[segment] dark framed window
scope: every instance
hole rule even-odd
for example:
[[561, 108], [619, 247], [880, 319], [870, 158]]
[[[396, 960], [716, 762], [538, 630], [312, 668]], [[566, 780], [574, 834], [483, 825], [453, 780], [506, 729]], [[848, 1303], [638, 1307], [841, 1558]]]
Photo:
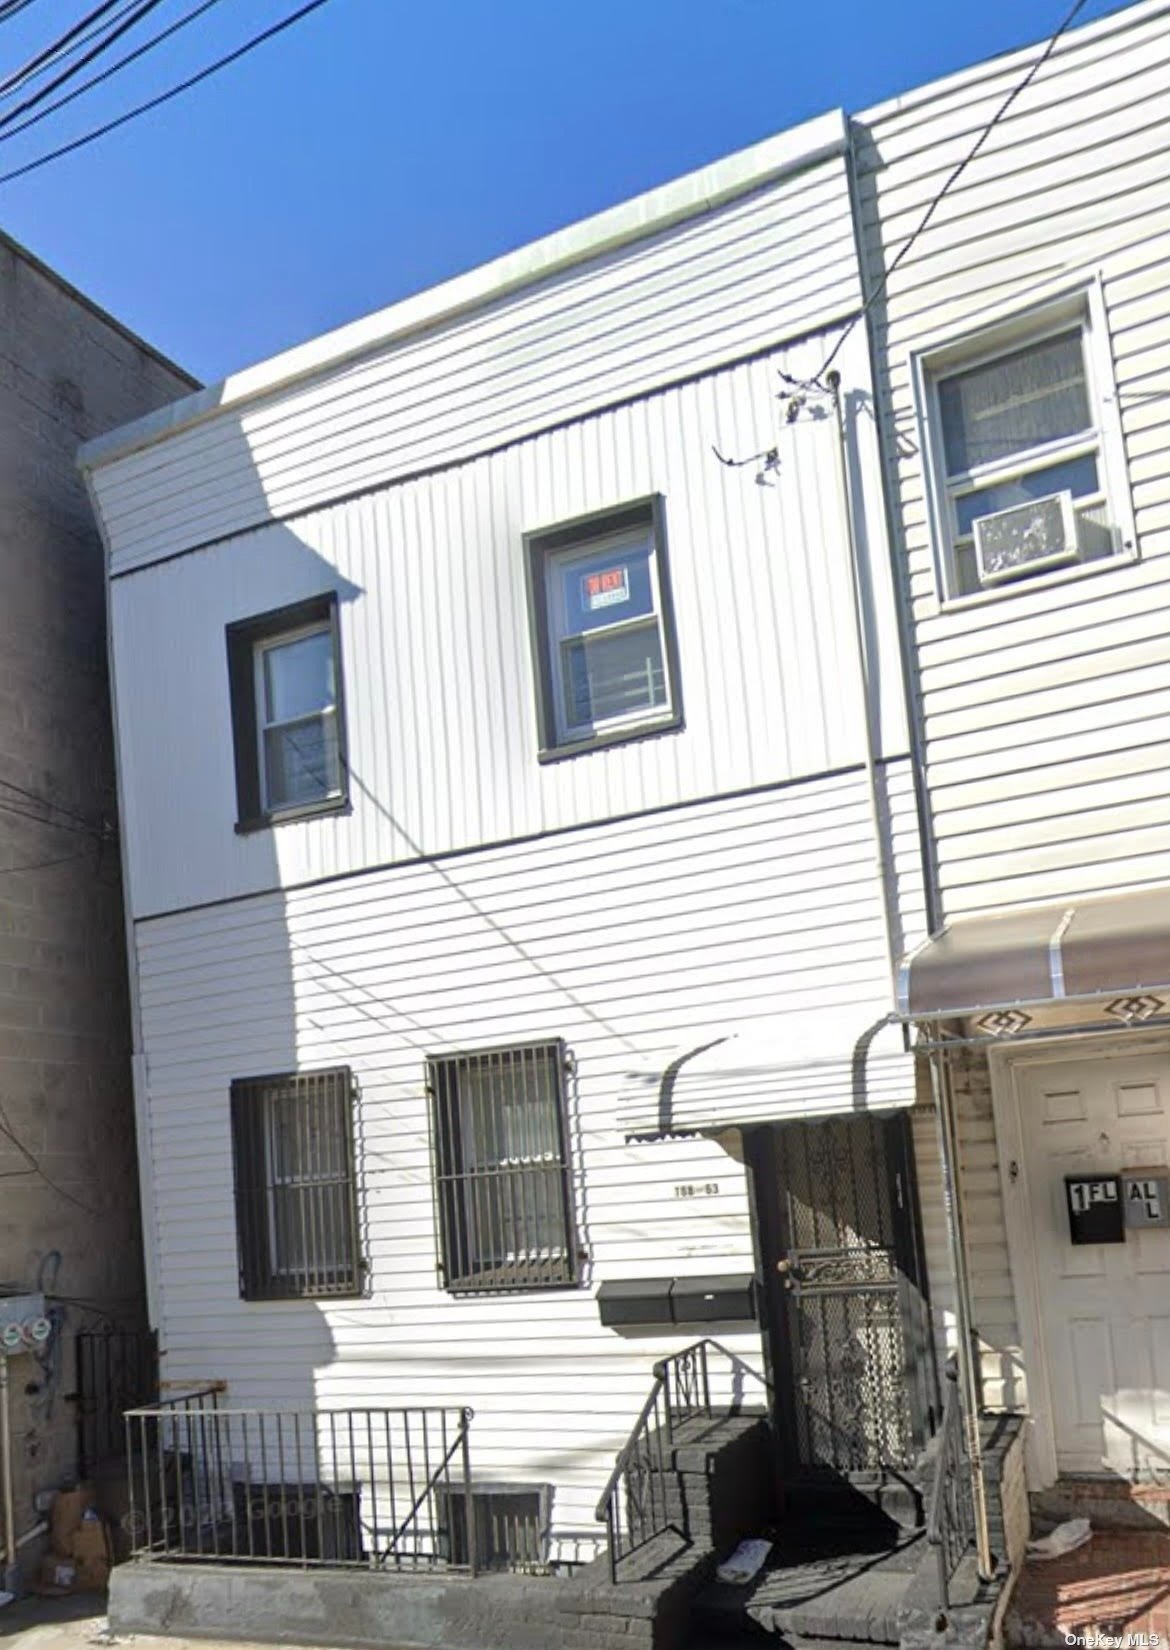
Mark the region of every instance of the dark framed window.
[[234, 623], [226, 629], [238, 806], [237, 830], [243, 831], [344, 808], [348, 802], [340, 645], [336, 594], [330, 594]]
[[316, 1072], [240, 1079], [231, 1084], [232, 1131], [241, 1295], [247, 1300], [356, 1295], [362, 1284], [353, 1122], [354, 1085], [349, 1067]]
[[[478, 1570], [543, 1570], [547, 1565], [548, 1529], [551, 1504], [551, 1486], [472, 1485], [471, 1503], [475, 1526], [476, 1564]], [[463, 1568], [470, 1560], [465, 1492], [461, 1486], [450, 1485], [441, 1492], [439, 1514], [446, 1528], [446, 1552], [451, 1563]]]
[[566, 1051], [560, 1041], [506, 1049], [433, 1058], [428, 1062], [441, 1272], [446, 1289], [456, 1292], [523, 1290], [572, 1285], [578, 1278], [564, 1086]]
[[536, 667], [538, 728], [541, 760], [552, 760], [680, 726], [682, 715], [677, 649], [669, 579], [663, 499], [654, 497], [525, 536], [530, 611]]

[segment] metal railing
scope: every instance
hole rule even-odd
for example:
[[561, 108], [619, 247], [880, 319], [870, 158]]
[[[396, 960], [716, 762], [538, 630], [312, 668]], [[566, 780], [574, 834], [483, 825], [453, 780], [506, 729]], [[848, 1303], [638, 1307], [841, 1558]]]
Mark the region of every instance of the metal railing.
[[469, 1455], [470, 1408], [263, 1410], [222, 1407], [219, 1389], [206, 1388], [126, 1413], [127, 1453], [130, 1466], [129, 1530], [134, 1557], [354, 1568], [382, 1571], [415, 1570], [477, 1571], [476, 1527]]
[[115, 1461], [123, 1455], [127, 1439], [122, 1417], [128, 1408], [154, 1402], [158, 1393], [158, 1356], [156, 1335], [149, 1330], [80, 1331], [75, 1338], [75, 1392], [78, 1444], [78, 1472], [83, 1478], [104, 1461]]
[[950, 1583], [963, 1558], [974, 1550], [975, 1522], [972, 1489], [964, 1430], [964, 1418], [959, 1387], [957, 1362], [952, 1355], [945, 1370], [946, 1392], [940, 1429], [935, 1441], [936, 1452], [928, 1504], [927, 1537], [936, 1552], [939, 1609], [945, 1614], [950, 1609]]
[[[748, 1376], [766, 1387], [765, 1377], [720, 1343], [708, 1337], [653, 1365], [654, 1384], [628, 1439], [619, 1454], [596, 1509], [595, 1518], [605, 1524], [611, 1581], [616, 1583], [621, 1562], [659, 1536], [673, 1531], [684, 1539], [689, 1538], [685, 1503], [674, 1468], [673, 1452], [683, 1426], [692, 1419], [737, 1413], [742, 1406], [743, 1377]], [[723, 1385], [730, 1383], [730, 1396], [720, 1401], [718, 1380], [713, 1400], [712, 1352], [726, 1361]]]

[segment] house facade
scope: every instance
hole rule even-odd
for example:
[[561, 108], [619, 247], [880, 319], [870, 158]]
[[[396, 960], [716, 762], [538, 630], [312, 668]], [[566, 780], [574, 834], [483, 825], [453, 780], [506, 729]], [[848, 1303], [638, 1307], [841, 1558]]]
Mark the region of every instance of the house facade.
[[1168, 490], [1163, 386], [1167, 268], [1166, 109], [1170, 12], [1159, 4], [1135, 6], [1065, 36], [941, 201], [926, 231], [901, 253], [937, 192], [1036, 58], [1014, 53], [868, 113], [853, 123], [858, 214], [899, 578], [908, 625], [915, 746], [923, 780], [930, 943], [905, 964], [901, 1005], [942, 1059], [941, 1081], [959, 1086], [956, 1114], [964, 1170], [968, 1314], [980, 1339], [987, 1400], [1029, 1412], [1029, 1478], [1036, 1491], [1093, 1476], [1102, 1520], [1135, 1481], [1156, 1479], [1166, 1459], [1166, 1175], [1170, 1098], [1167, 772], [1170, 665], [1165, 613]]
[[92, 1468], [121, 1430], [115, 1416], [120, 1395], [132, 1398], [146, 1321], [130, 1072], [125, 952], [110, 710], [106, 685], [104, 560], [75, 459], [79, 442], [187, 392], [195, 382], [8, 238], [0, 236], [0, 1139], [0, 1378], [8, 1377], [0, 1439], [0, 1551], [5, 1587], [36, 1560], [43, 1500], [79, 1468], [79, 1448]]
[[[107, 542], [128, 899], [134, 936], [140, 1112], [153, 1305], [170, 1384], [224, 1382], [231, 1407], [470, 1406], [473, 1494], [513, 1496], [518, 1517], [539, 1518], [539, 1562], [572, 1565], [599, 1551], [598, 1497], [665, 1358], [708, 1334], [785, 1394], [786, 1447], [809, 1471], [911, 1462], [938, 1419], [909, 1126], [914, 1064], [892, 1015], [896, 961], [925, 936], [914, 791], [869, 366], [842, 117], [828, 116], [261, 367], [89, 446], [82, 457]], [[836, 399], [805, 408], [792, 391], [840, 339]], [[834, 1289], [788, 1288], [805, 1250], [845, 1255]], [[882, 1376], [859, 1384], [855, 1358], [870, 1353]]]
[[[228, 1411], [202, 1543], [239, 1540], [238, 1496], [307, 1470], [272, 1468], [261, 1413], [401, 1416], [424, 1403], [456, 1418], [465, 1502], [478, 1510], [459, 1539], [441, 1495], [433, 1552], [567, 1569], [621, 1545], [654, 1477], [634, 1443], [687, 1384], [696, 1341], [721, 1402], [760, 1397], [792, 1512], [862, 1501], [940, 1550], [942, 1602], [969, 1544], [984, 1580], [1023, 1546], [1027, 1485], [1038, 1495], [1089, 1474], [1104, 1506], [1157, 1476], [1167, 1385], [1166, 494], [1161, 434], [1168, 6], [1152, 1], [845, 120], [840, 114], [798, 129], [90, 442], [83, 461], [107, 550], [151, 1316], [175, 1392], [201, 1390]], [[379, 1516], [390, 1467], [332, 1468], [350, 1561], [422, 1538]], [[816, 1637], [770, 1604], [757, 1623]]]

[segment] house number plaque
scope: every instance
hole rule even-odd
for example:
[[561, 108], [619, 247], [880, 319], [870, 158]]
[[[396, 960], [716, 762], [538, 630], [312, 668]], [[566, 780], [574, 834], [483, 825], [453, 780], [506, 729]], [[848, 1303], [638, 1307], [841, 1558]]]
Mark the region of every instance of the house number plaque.
[[1125, 1222], [1120, 1174], [1086, 1176], [1082, 1175], [1066, 1176], [1065, 1181], [1070, 1240], [1074, 1244], [1121, 1243], [1125, 1241]]

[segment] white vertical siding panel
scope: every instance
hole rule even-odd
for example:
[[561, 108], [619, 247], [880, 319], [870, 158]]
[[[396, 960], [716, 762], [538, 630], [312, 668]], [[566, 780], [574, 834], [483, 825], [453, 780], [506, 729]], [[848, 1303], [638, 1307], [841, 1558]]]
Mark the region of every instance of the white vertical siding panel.
[[[911, 349], [1027, 304], [1046, 278], [1097, 269], [1103, 284], [1141, 557], [1069, 584], [1030, 589], [1025, 584], [981, 606], [949, 610], [939, 606], [918, 444], [890, 440], [922, 678], [932, 810], [938, 837], [944, 905], [948, 915], [1048, 898], [1078, 897], [1165, 880], [1170, 824], [1152, 819], [1149, 797], [1170, 787], [1170, 656], [1161, 627], [1170, 572], [1170, 433], [1161, 386], [1170, 366], [1163, 319], [1170, 280], [1170, 120], [1170, 13], [1159, 6], [1072, 33], [1003, 120], [889, 281], [881, 311], [874, 311], [881, 397], [893, 429], [911, 430], [914, 414], [907, 363]], [[860, 201], [864, 246], [872, 278], [898, 252], [944, 180], [1029, 60], [1000, 60], [861, 119]]]
[[411, 472], [457, 461], [550, 425], [817, 328], [857, 307], [858, 289], [844, 164], [840, 156], [776, 181], [706, 213], [412, 337], [397, 340], [364, 360], [334, 368], [258, 405], [232, 409], [100, 470], [97, 489], [119, 570]]
[[[786, 429], [776, 485], [757, 488], [752, 467], [729, 471], [713, 457], [712, 444], [750, 455], [776, 440], [778, 370], [807, 371], [824, 340], [741, 365], [444, 471], [260, 530], [114, 581], [112, 603], [131, 860], [130, 897], [139, 915], [617, 816], [858, 765], [864, 754], [864, 728], [854, 648], [848, 555], [838, 499], [834, 430], [827, 419]], [[685, 719], [683, 730], [544, 766], [537, 763], [534, 682], [522, 543], [524, 532], [655, 492], [664, 494]], [[339, 591], [352, 811], [246, 836], [236, 835], [224, 626], [333, 587]], [[876, 459], [864, 454], [867, 522], [885, 691], [885, 750], [905, 749], [890, 580], [882, 549]], [[841, 358], [851, 383], [866, 372], [864, 340], [855, 336]]]

